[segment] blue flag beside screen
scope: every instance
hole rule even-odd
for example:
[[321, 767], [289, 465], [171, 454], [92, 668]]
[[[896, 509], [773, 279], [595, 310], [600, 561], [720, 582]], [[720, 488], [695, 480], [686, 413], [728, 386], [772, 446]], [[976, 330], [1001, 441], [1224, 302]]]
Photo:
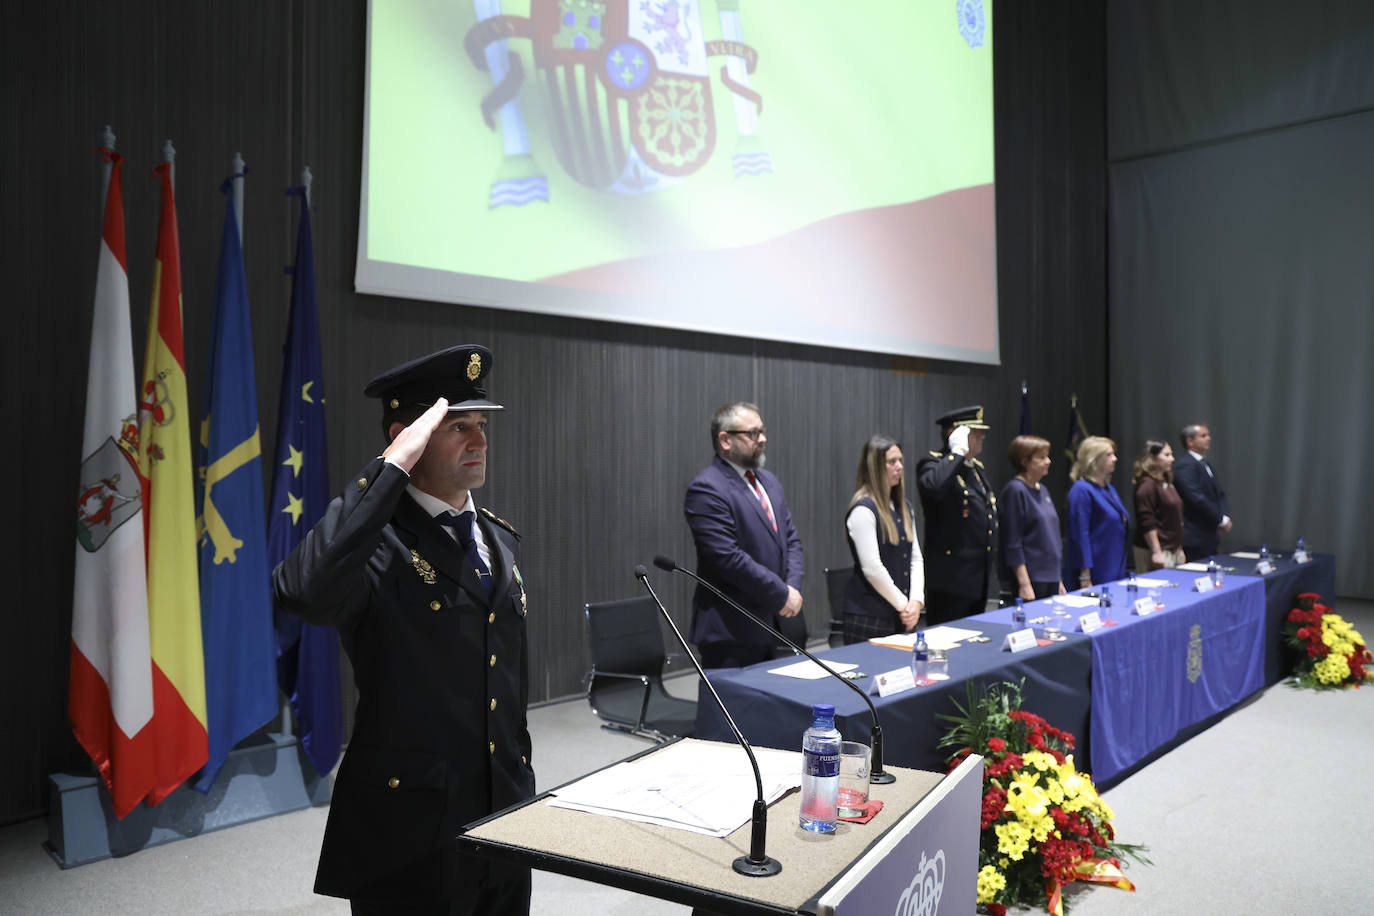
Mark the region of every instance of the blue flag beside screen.
[[[329, 489], [324, 406], [325, 402], [309, 207], [303, 188], [290, 188], [286, 194], [300, 197], [301, 203], [290, 314], [279, 408], [267, 552], [272, 566], [282, 561], [320, 518], [329, 504]], [[276, 622], [279, 684], [290, 698], [304, 751], [319, 775], [329, 774], [338, 760], [343, 742], [343, 726], [338, 633], [332, 628], [311, 626], [277, 609]]]
[[209, 367], [199, 445], [198, 516], [199, 573], [207, 713], [208, 760], [192, 782], [197, 791], [208, 792], [232, 748], [277, 715], [277, 686], [263, 499], [261, 453], [251, 329], [243, 253], [232, 194], [228, 194], [216, 280]]

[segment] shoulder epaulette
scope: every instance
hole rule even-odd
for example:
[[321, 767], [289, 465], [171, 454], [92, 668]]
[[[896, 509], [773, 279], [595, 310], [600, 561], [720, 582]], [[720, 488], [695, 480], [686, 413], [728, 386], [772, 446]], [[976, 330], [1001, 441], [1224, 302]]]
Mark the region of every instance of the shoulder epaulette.
[[484, 516], [494, 523], [502, 527], [519, 540], [520, 534], [509, 522], [497, 516], [488, 509], [483, 507], [479, 510]]
[[930, 450], [929, 453], [932, 457], [938, 457], [936, 458], [942, 457], [943, 453], [939, 451], [934, 450]]

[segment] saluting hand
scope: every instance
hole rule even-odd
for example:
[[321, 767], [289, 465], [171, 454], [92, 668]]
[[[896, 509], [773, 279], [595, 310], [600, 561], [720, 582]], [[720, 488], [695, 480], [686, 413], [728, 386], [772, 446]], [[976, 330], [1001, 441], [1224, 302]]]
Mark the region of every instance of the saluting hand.
[[443, 421], [448, 412], [448, 401], [441, 397], [417, 419], [398, 433], [382, 455], [401, 468], [409, 474], [425, 451], [430, 437]]

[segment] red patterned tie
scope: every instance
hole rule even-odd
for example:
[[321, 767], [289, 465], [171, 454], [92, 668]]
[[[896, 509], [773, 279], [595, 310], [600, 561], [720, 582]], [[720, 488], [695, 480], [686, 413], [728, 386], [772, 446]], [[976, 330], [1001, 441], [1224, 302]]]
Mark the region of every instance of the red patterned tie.
[[755, 474], [752, 470], [746, 470], [746, 477], [750, 485], [753, 489], [774, 531], [778, 531], [776, 520], [770, 505], [757, 481]]

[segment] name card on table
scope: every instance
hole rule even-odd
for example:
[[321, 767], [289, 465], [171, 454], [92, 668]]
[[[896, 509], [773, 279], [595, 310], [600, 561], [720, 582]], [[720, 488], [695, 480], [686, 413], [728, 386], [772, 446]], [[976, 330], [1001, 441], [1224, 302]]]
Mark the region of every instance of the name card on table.
[[1258, 562], [1255, 567], [1254, 571], [1256, 575], [1263, 576], [1274, 572], [1275, 568], [1271, 560], [1266, 559]]
[[[875, 675], [872, 692], [876, 692], [881, 697], [888, 697], [916, 687], [917, 683], [910, 667], [904, 667]], [[928, 684], [933, 682], [928, 680], [922, 683]]]
[[1203, 592], [1212, 590], [1217, 586], [1210, 576], [1198, 576], [1193, 582], [1193, 590], [1197, 592]]
[[1099, 612], [1095, 611], [1082, 615], [1078, 619], [1077, 631], [1084, 634], [1090, 634], [1098, 630], [1102, 629], [1104, 625], [1100, 617]]
[[1307, 550], [1295, 550], [1292, 555], [1292, 560], [1297, 564], [1305, 564], [1311, 561], [1311, 556]]
[[1145, 616], [1151, 613], [1157, 609], [1153, 598], [1146, 596], [1136, 600], [1133, 609], [1135, 614], [1139, 616]]
[[1002, 650], [1009, 650], [1014, 654], [1037, 646], [1037, 641], [1033, 629], [1026, 628], [1009, 633], [1005, 638], [1001, 646]]

